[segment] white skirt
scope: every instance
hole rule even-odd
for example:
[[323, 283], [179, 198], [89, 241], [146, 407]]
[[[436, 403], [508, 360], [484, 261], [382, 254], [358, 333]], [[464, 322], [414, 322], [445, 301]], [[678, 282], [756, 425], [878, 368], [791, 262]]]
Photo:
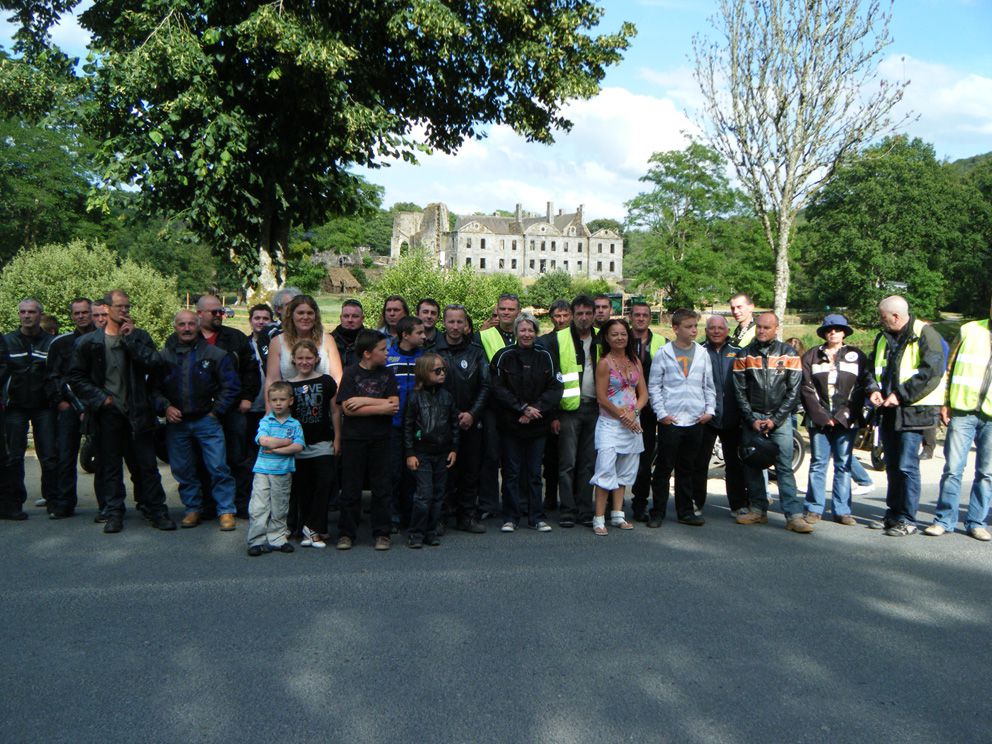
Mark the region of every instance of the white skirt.
[[643, 437], [642, 433], [636, 433], [623, 426], [619, 420], [601, 414], [597, 421], [595, 432], [595, 446], [597, 450], [613, 448], [618, 454], [638, 454], [644, 451]]

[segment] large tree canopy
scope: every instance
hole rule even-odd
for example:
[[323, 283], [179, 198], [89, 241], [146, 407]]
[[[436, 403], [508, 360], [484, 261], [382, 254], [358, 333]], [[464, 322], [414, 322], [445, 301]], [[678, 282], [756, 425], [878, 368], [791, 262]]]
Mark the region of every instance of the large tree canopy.
[[906, 295], [914, 311], [925, 317], [934, 317], [938, 309], [946, 307], [981, 316], [987, 312], [990, 290], [988, 278], [992, 263], [992, 246], [989, 242], [992, 208], [974, 182], [957, 178], [951, 168], [938, 162], [931, 146], [918, 139], [894, 137], [847, 159], [805, 213], [808, 223], [803, 226], [804, 263], [819, 302], [829, 306], [849, 306], [860, 319], [873, 319], [878, 300], [896, 291]]
[[[551, 142], [554, 130], [570, 127], [561, 110], [567, 100], [595, 95], [607, 67], [617, 63], [635, 30], [626, 23], [615, 34], [591, 35], [603, 12], [589, 0], [469, 0], [457, 3], [429, 0], [361, 2], [281, 0], [275, 3], [229, 0], [159, 2], [155, 0], [95, 0], [79, 19], [92, 36], [93, 61], [85, 68], [93, 83], [93, 102], [86, 121], [103, 146], [103, 181], [136, 185], [151, 207], [178, 216], [217, 247], [229, 248], [245, 273], [270, 289], [279, 279], [290, 226], [319, 224], [330, 214], [348, 214], [362, 206], [365, 193], [348, 169], [354, 165], [379, 166], [386, 157], [412, 158], [425, 147], [450, 153], [487, 123], [506, 123], [531, 140]], [[26, 51], [41, 49], [51, 23], [74, 6], [73, 0], [4, 0], [4, 7], [15, 10], [25, 28], [20, 38]]]

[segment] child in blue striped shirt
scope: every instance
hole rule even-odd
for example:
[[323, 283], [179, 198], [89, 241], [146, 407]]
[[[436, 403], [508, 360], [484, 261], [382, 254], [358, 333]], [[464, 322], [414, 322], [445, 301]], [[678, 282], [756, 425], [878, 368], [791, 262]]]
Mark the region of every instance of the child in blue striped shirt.
[[255, 557], [274, 550], [291, 554], [295, 550], [287, 540], [287, 521], [293, 471], [295, 473], [295, 454], [304, 448], [305, 442], [301, 424], [289, 414], [294, 398], [292, 385], [284, 381], [275, 381], [266, 393], [271, 411], [261, 420], [255, 441], [261, 447], [253, 469], [254, 475], [252, 494], [249, 506], [248, 555]]

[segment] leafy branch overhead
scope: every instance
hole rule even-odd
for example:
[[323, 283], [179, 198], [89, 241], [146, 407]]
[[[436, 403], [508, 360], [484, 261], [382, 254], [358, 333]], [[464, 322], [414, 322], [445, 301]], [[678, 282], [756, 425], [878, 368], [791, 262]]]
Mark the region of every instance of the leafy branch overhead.
[[[603, 10], [587, 0], [481, 1], [448, 4], [434, 0], [343, 3], [325, 0], [266, 3], [217, 0], [203, 4], [184, 0], [166, 5], [150, 0], [96, 0], [79, 18], [92, 37], [92, 56], [84, 71], [93, 81], [92, 104], [86, 112], [87, 127], [102, 144], [103, 184], [129, 183], [139, 187], [149, 206], [180, 217], [218, 249], [231, 250], [247, 275], [277, 282], [291, 224], [316, 225], [332, 214], [350, 214], [366, 206], [367, 191], [349, 169], [356, 165], [379, 167], [389, 158], [413, 160], [426, 149], [454, 152], [466, 138], [482, 136], [484, 124], [506, 123], [532, 141], [551, 143], [555, 132], [572, 126], [561, 112], [568, 99], [594, 96], [608, 67], [619, 62], [635, 30], [627, 23], [614, 33], [594, 35]], [[17, 10], [36, 48], [68, 5], [7, 0], [5, 7]]]

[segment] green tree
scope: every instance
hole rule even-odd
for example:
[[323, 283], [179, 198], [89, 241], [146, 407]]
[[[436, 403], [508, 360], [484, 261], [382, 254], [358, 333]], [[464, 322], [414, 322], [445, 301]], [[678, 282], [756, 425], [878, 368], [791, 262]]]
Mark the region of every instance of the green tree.
[[563, 270], [555, 270], [541, 275], [529, 288], [527, 292], [527, 302], [536, 307], [547, 308], [556, 300], [560, 298], [571, 300], [573, 296], [573, 284], [571, 275]]
[[573, 279], [572, 288], [575, 296], [582, 294], [583, 295], [592, 296], [599, 294], [611, 292], [613, 288], [605, 278], [590, 278], [578, 277]]
[[113, 252], [101, 244], [77, 240], [66, 244], [52, 244], [20, 251], [0, 272], [0, 316], [2, 327], [11, 328], [18, 326], [17, 309], [19, 301], [25, 297], [34, 297], [41, 301], [47, 312], [57, 316], [62, 327], [71, 327], [68, 309], [69, 301], [78, 296], [99, 297], [112, 289], [121, 288], [130, 294], [133, 305], [133, 316], [137, 325], [147, 330], [160, 345], [172, 331], [173, 316], [180, 309], [174, 278], [161, 275], [155, 270], [129, 259], [122, 260]]
[[[568, 100], [596, 95], [607, 68], [618, 63], [635, 29], [625, 22], [615, 34], [592, 35], [604, 12], [589, 0], [555, 0], [443, 3], [436, 0], [387, 0], [363, 3], [219, 0], [206, 4], [182, 0], [165, 5], [154, 0], [95, 0], [79, 17], [80, 23], [91, 35], [93, 100], [85, 118], [102, 145], [103, 183], [137, 186], [150, 207], [181, 218], [210, 244], [231, 250], [244, 275], [267, 291], [281, 282], [290, 226], [319, 224], [332, 214], [350, 214], [370, 203], [361, 181], [348, 169], [356, 165], [376, 167], [388, 156], [412, 160], [425, 149], [453, 153], [467, 137], [481, 136], [480, 125], [504, 123], [534, 142], [552, 143], [554, 131], [571, 127], [562, 110]], [[76, 5], [73, 0], [5, 0], [17, 14], [30, 50], [45, 49], [49, 28]]]
[[95, 237], [100, 230], [100, 216], [87, 213], [87, 196], [92, 176], [92, 148], [77, 130], [70, 127], [49, 125], [31, 125], [21, 120], [0, 120], [0, 266], [20, 249], [50, 242], [64, 241], [74, 237]]
[[845, 162], [806, 211], [807, 224], [802, 227], [805, 269], [814, 280], [816, 296], [825, 305], [851, 307], [859, 321], [874, 321], [876, 303], [889, 293], [905, 294], [915, 314], [932, 319], [939, 308], [950, 305], [966, 312], [987, 312], [989, 292], [987, 276], [991, 267], [988, 238], [989, 210], [976, 186], [958, 180], [950, 169], [937, 161], [932, 146], [920, 140], [895, 136], [869, 148]]
[[617, 220], [608, 218], [600, 218], [589, 221], [586, 225], [590, 232], [594, 233], [602, 229], [606, 229], [614, 231], [623, 238], [625, 229], [623, 223]]
[[[698, 142], [692, 142], [682, 150], [655, 153], [651, 157], [649, 171], [640, 180], [652, 186], [651, 190], [639, 194], [627, 203], [629, 226], [636, 229], [627, 233], [630, 244], [631, 260], [628, 265], [639, 284], [657, 287], [663, 291], [668, 308], [693, 307], [725, 299], [731, 290], [726, 239], [739, 231], [745, 210], [743, 195], [729, 186], [724, 161], [716, 151]], [[749, 263], [761, 266], [752, 256]], [[735, 217], [735, 223], [725, 223]]]

